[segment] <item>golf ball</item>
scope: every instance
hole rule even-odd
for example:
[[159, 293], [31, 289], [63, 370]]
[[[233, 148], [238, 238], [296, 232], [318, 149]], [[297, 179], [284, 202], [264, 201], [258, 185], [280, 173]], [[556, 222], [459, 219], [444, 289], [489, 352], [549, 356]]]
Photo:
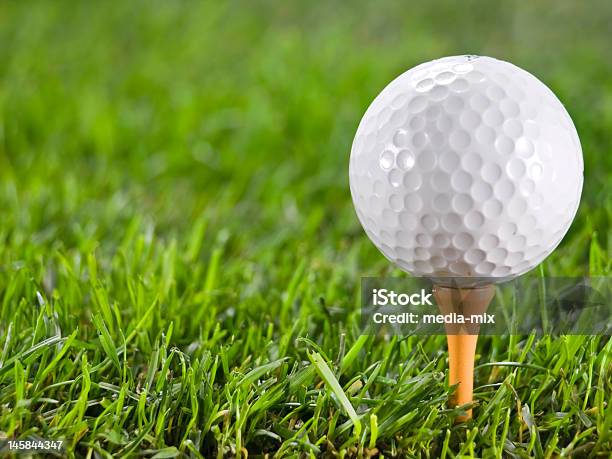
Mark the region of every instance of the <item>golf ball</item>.
[[511, 279], [535, 267], [557, 246], [570, 226], [578, 207], [583, 183], [583, 161], [581, 147], [575, 127], [565, 108], [552, 91], [534, 76], [510, 63], [488, 57], [472, 56], [454, 56], [428, 62], [406, 71], [389, 84], [374, 100], [361, 120], [352, 146], [349, 171], [351, 193], [358, 217], [368, 236], [389, 260], [412, 275], [437, 278], [492, 277], [496, 281]]

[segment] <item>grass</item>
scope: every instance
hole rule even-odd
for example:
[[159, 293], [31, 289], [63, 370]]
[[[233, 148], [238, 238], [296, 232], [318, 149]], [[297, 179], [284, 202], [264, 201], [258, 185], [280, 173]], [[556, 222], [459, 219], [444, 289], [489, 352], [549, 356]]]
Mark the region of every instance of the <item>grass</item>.
[[596, 336], [483, 336], [479, 342], [474, 420], [455, 426], [456, 409], [448, 408], [445, 337], [376, 337], [359, 334], [359, 278], [363, 275], [398, 275], [368, 241], [354, 216], [347, 185], [348, 154], [356, 126], [369, 101], [395, 75], [419, 62], [443, 55], [478, 52], [508, 59], [542, 77], [565, 102], [581, 134], [587, 178], [578, 217], [559, 249], [543, 264], [543, 274], [608, 276], [610, 271], [612, 80], [608, 27], [612, 12], [608, 3], [588, 7], [565, 1], [528, 6], [525, 2], [412, 5], [403, 3], [361, 4], [246, 3], [242, 4], [18, 2], [0, 2], [0, 436], [63, 439], [69, 456], [114, 457], [340, 456], [511, 457], [608, 456], [612, 450], [612, 340]]

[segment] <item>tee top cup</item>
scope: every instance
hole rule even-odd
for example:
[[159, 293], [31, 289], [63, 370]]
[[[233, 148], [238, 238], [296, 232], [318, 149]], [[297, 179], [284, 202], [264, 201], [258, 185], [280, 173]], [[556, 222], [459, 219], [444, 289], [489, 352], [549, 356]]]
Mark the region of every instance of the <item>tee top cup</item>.
[[[410, 69], [391, 82], [373, 101], [362, 118], [352, 145], [349, 169], [350, 188], [357, 215], [369, 238], [387, 258], [403, 270], [415, 276], [432, 278], [439, 287], [474, 287], [472, 281], [479, 280], [481, 285], [490, 285], [519, 276], [535, 267], [553, 251], [568, 230], [579, 205], [583, 180], [583, 159], [579, 139], [573, 122], [562, 104], [549, 88], [534, 76], [510, 63], [488, 57], [472, 56], [454, 56], [431, 61]], [[454, 297], [438, 291], [437, 299]], [[478, 296], [491, 300], [492, 294]]]

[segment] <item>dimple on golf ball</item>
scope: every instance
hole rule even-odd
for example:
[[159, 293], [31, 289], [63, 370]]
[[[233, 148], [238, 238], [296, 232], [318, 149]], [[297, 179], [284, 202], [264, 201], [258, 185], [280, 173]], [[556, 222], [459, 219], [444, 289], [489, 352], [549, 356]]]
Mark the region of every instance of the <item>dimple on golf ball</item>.
[[535, 267], [558, 245], [571, 224], [579, 203], [583, 180], [583, 160], [579, 138], [570, 116], [552, 91], [534, 76], [510, 63], [487, 57], [473, 56], [454, 56], [428, 62], [406, 71], [389, 84], [374, 100], [361, 120], [352, 146], [349, 171], [351, 193], [358, 217], [368, 236], [386, 257], [402, 269], [419, 277], [489, 277], [506, 281]]

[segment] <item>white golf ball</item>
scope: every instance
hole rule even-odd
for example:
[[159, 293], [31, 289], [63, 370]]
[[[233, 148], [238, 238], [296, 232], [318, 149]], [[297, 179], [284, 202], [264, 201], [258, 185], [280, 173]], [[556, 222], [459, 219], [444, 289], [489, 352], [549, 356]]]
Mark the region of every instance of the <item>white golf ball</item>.
[[580, 143], [573, 122], [562, 104], [548, 87], [531, 74], [507, 62], [480, 56], [455, 56], [428, 62], [407, 71], [390, 83], [372, 102], [360, 123], [352, 146], [349, 171], [351, 193], [358, 217], [368, 236], [386, 257], [402, 269], [419, 277], [493, 277], [497, 281], [513, 278], [535, 267], [559, 244], [574, 218], [580, 200], [583, 178], [583, 161]]

